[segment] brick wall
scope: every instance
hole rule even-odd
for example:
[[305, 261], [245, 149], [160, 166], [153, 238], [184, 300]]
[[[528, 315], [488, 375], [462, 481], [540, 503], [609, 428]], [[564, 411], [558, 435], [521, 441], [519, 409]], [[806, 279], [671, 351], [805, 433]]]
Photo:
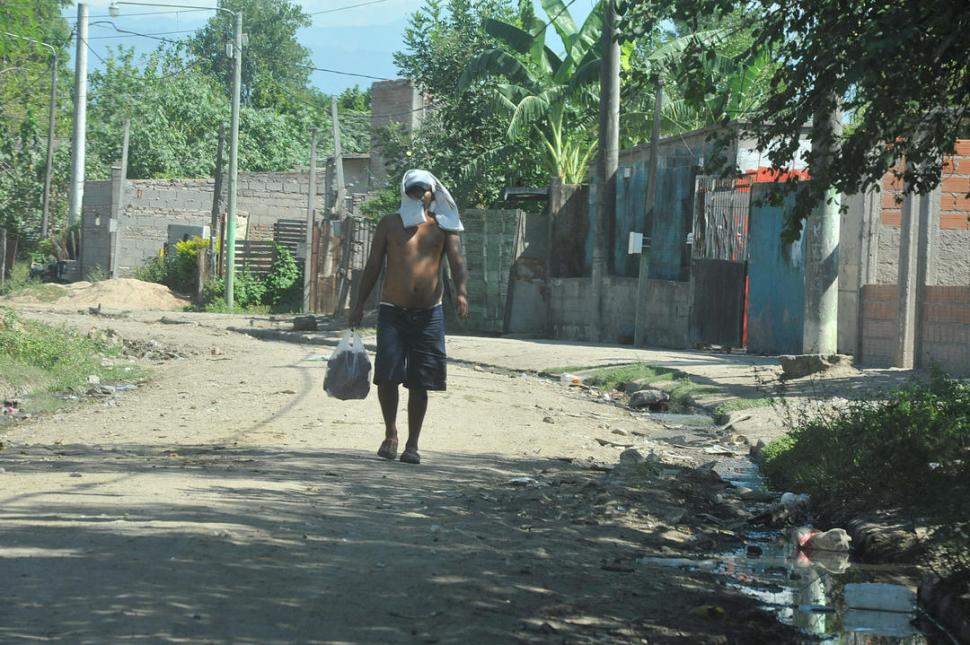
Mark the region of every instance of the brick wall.
[[898, 306], [896, 285], [870, 285], [863, 286], [862, 327], [861, 360], [868, 367], [888, 367], [893, 365], [897, 341], [897, 314]]
[[[970, 140], [961, 140], [957, 142], [954, 156], [945, 160], [940, 189], [940, 214], [938, 230], [934, 232], [934, 270], [931, 274], [929, 283], [938, 286], [970, 286], [970, 189]], [[879, 238], [877, 279], [879, 284], [895, 283], [898, 275], [898, 259], [902, 206], [901, 183], [888, 173], [883, 180]]]
[[[929, 286], [925, 288], [922, 314], [917, 342], [917, 367], [928, 368], [935, 365], [954, 375], [963, 376], [970, 375], [970, 287], [946, 286]], [[898, 303], [895, 285], [866, 285], [863, 289], [863, 322], [862, 359], [865, 365], [873, 367], [892, 367], [898, 338], [897, 328]]]
[[920, 366], [925, 367], [936, 365], [953, 374], [963, 376], [970, 375], [970, 287], [952, 286], [932, 286], [926, 288], [923, 310]]

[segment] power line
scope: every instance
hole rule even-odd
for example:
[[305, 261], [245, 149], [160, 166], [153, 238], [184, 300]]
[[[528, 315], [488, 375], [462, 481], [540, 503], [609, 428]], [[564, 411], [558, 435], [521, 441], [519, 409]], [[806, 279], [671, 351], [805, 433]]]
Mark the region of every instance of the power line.
[[380, 77], [369, 75], [349, 72], [325, 68], [321, 68], [308, 65], [299, 65], [297, 66], [316, 71], [354, 77], [364, 78], [383, 81], [394, 80], [384, 77]]
[[371, 1], [330, 9], [312, 12], [308, 15], [319, 15], [332, 13], [356, 8], [366, 6], [382, 3], [388, 0], [371, 0]]
[[110, 21], [97, 21], [90, 23], [93, 26], [100, 26], [109, 25], [118, 32], [130, 35], [127, 37], [144, 37], [163, 42], [177, 44], [181, 41], [158, 37], [157, 36], [120, 28], [114, 23]]
[[[207, 7], [201, 7], [199, 8], [191, 8], [172, 10], [148, 12], [144, 12], [125, 14], [125, 17], [165, 15], [204, 11], [215, 11], [215, 8]], [[109, 14], [102, 14], [89, 16], [89, 18], [103, 18], [114, 17]], [[71, 21], [76, 22], [78, 18], [73, 17], [64, 19], [67, 21]]]
[[[191, 33], [194, 33], [198, 30], [180, 30], [178, 31], [159, 32], [147, 34], [142, 34], [134, 32], [125, 32], [129, 35], [118, 35], [106, 36], [90, 37], [89, 40], [114, 39], [127, 38], [139, 36], [150, 38], [167, 35]], [[158, 39], [162, 41], [166, 39]], [[124, 30], [119, 30], [120, 31], [126, 31]]]

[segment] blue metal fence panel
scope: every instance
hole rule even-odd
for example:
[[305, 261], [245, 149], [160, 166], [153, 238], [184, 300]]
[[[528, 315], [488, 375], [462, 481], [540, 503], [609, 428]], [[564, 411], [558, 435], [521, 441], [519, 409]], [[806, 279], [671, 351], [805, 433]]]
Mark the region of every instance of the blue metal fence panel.
[[759, 205], [760, 197], [771, 187], [754, 185], [750, 210], [749, 267], [748, 352], [771, 354], [801, 354], [804, 313], [804, 237], [792, 245], [781, 242], [781, 232], [787, 215], [793, 207], [794, 193], [788, 194], [782, 206]]
[[639, 256], [628, 254], [629, 233], [634, 232], [643, 232], [647, 181], [647, 162], [641, 159], [630, 166], [620, 168], [617, 177], [617, 212], [612, 243], [613, 247], [612, 251], [614, 260], [614, 275], [633, 277], [637, 277], [639, 273]]
[[658, 167], [657, 179], [656, 203], [652, 225], [649, 275], [651, 279], [678, 281], [687, 279], [686, 234], [692, 224], [694, 181], [696, 170], [691, 166], [669, 167]]

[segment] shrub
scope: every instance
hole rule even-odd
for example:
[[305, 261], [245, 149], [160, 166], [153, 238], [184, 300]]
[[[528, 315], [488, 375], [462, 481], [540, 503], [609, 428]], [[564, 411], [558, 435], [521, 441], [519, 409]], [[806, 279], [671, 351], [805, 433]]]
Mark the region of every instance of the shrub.
[[276, 256], [270, 272], [267, 276], [265, 282], [266, 288], [264, 304], [270, 305], [272, 311], [280, 313], [295, 311], [299, 311], [302, 306], [303, 270], [298, 265], [294, 257], [287, 248], [276, 245]]
[[853, 401], [843, 409], [801, 420], [786, 436], [768, 445], [763, 454], [766, 473], [774, 486], [802, 492], [838, 503], [856, 502], [861, 505], [901, 505], [924, 508], [935, 503], [944, 505], [965, 504], [970, 497], [970, 386], [936, 372], [928, 382], [916, 383], [892, 393], [885, 401]]

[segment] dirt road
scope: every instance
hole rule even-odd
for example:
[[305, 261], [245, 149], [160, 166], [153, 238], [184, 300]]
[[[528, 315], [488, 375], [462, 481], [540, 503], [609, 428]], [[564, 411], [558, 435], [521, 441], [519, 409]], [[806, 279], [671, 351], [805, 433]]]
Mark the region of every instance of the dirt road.
[[[0, 642], [114, 643], [124, 641], [207, 643], [496, 643], [789, 642], [790, 633], [707, 574], [635, 566], [639, 554], [696, 552], [695, 529], [667, 516], [686, 502], [667, 491], [592, 470], [589, 462], [615, 463], [620, 449], [598, 444], [595, 437], [632, 438], [655, 431], [621, 410], [579, 399], [554, 382], [450, 366], [450, 391], [432, 398], [422, 444], [423, 465], [411, 466], [376, 459], [382, 429], [375, 395], [362, 402], [337, 402], [321, 391], [327, 349], [268, 342], [203, 326], [159, 324], [159, 313], [108, 321], [87, 315], [50, 313], [32, 315], [85, 328], [110, 326], [126, 338], [152, 339], [188, 356], [156, 365], [152, 382], [134, 392], [0, 429]], [[515, 477], [534, 478], [520, 488], [508, 483]]]

